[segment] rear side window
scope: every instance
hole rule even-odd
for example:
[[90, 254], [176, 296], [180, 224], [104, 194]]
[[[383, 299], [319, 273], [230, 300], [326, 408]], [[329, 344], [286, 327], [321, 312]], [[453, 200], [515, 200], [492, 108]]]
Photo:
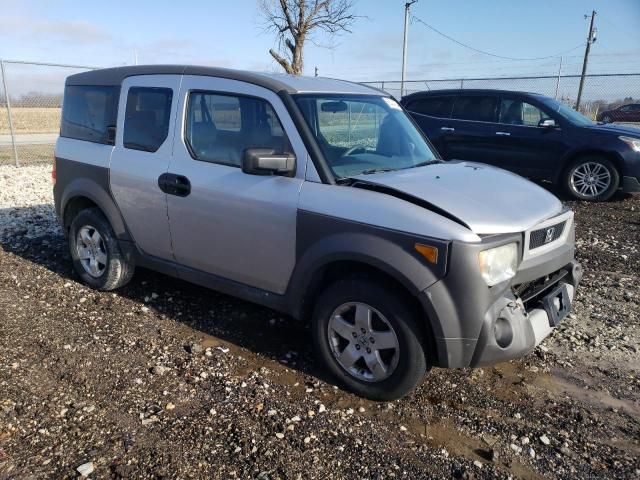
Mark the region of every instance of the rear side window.
[[262, 148], [273, 150], [277, 153], [291, 152], [291, 147], [276, 113], [268, 102], [259, 98], [228, 95], [209, 92], [194, 91], [189, 94], [185, 140], [192, 157], [198, 160], [232, 166], [240, 167], [245, 149]]
[[417, 113], [441, 118], [448, 118], [450, 117], [453, 104], [453, 97], [427, 97], [429, 98], [418, 99], [411, 102], [407, 105], [407, 110]]
[[462, 120], [468, 120], [490, 122], [496, 122], [497, 97], [489, 96], [461, 96], [456, 99], [453, 107], [452, 118]]
[[173, 91], [169, 88], [131, 87], [128, 92], [123, 137], [123, 143], [125, 148], [151, 152], [157, 151], [167, 138], [169, 126]]
[[119, 95], [119, 88], [114, 86], [66, 86], [64, 96], [60, 136], [80, 140], [104, 144], [111, 144], [108, 135], [108, 128], [116, 125], [118, 99]]

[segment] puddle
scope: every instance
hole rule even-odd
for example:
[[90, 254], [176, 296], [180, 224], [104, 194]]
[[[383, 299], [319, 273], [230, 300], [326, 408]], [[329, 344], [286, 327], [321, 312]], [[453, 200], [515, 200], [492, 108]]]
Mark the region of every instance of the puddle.
[[605, 391], [600, 390], [596, 390], [587, 385], [588, 388], [582, 387], [572, 381], [560, 370], [554, 370], [551, 375], [539, 375], [534, 378], [532, 383], [536, 386], [546, 390], [552, 394], [562, 394], [567, 395], [581, 402], [603, 409], [614, 409], [628, 413], [640, 418], [640, 405], [633, 401], [615, 398]]
[[510, 459], [508, 464], [499, 458], [496, 462], [491, 462], [491, 448], [480, 439], [467, 436], [448, 422], [444, 421], [428, 424], [416, 419], [407, 424], [408, 431], [425, 439], [425, 443], [435, 448], [445, 448], [451, 455], [463, 457], [472, 461], [478, 460], [483, 463], [492, 463], [499, 467], [504, 469], [518, 478], [526, 480], [542, 480], [544, 477], [525, 465], [520, 463], [515, 459]]

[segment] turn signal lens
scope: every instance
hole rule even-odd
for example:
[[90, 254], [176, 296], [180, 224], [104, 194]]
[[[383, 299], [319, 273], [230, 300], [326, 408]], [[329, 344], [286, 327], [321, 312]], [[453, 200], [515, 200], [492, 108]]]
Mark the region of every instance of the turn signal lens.
[[415, 246], [415, 250], [423, 256], [429, 263], [437, 264], [438, 258], [438, 250], [436, 247], [417, 243]]

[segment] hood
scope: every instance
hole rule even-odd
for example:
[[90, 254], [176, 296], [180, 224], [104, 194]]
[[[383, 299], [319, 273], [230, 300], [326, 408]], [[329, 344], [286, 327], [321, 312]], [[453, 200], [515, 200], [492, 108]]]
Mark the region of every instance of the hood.
[[553, 195], [541, 187], [517, 175], [498, 168], [473, 162], [452, 161], [423, 167], [365, 175], [359, 175], [352, 178], [370, 185], [391, 189], [390, 194], [394, 192], [411, 201], [411, 196], [419, 204], [430, 204], [436, 212], [441, 211], [465, 224], [476, 234], [493, 234], [519, 232], [529, 229], [536, 224], [561, 212], [563, 207], [560, 201]]
[[588, 127], [599, 132], [620, 135], [624, 135], [631, 136], [636, 138], [640, 138], [640, 128], [629, 126], [622, 125], [618, 124], [598, 124]]

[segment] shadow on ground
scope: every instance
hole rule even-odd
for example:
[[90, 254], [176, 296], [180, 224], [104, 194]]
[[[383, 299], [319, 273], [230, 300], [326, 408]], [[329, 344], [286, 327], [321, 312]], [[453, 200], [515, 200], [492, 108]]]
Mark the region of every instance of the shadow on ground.
[[[277, 312], [185, 281], [138, 267], [131, 283], [113, 292], [104, 292], [104, 296], [113, 293], [154, 310], [167, 318], [186, 325], [194, 330], [193, 339], [207, 345], [215, 344], [215, 338], [273, 360], [301, 372], [331, 383], [331, 379], [314, 363], [310, 333], [304, 324]], [[13, 219], [20, 217], [22, 226], [0, 235], [0, 248], [46, 268], [60, 276], [62, 280], [80, 283], [80, 279], [73, 269], [66, 240], [56, 227], [42, 228], [37, 225], [48, 217], [42, 214], [42, 208], [27, 207], [23, 209], [8, 209]], [[0, 209], [0, 220], [6, 215], [7, 210]], [[38, 218], [31, 218], [35, 211]]]

